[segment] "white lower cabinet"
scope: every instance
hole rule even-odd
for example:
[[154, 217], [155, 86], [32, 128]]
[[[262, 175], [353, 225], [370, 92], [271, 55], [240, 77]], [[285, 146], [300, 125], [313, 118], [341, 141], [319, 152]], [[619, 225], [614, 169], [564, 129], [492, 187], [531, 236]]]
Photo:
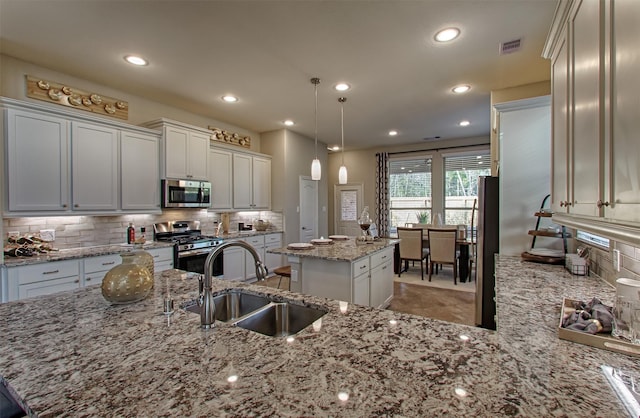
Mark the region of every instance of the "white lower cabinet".
[[[254, 281], [256, 278], [256, 271], [255, 262], [254, 258], [249, 251], [243, 249], [245, 262], [245, 275], [244, 279], [248, 281]], [[249, 237], [242, 239], [247, 243], [254, 247], [261, 260], [264, 261], [265, 244], [264, 235], [256, 235], [258, 236]]]
[[84, 274], [83, 277], [83, 286], [88, 286], [97, 284], [101, 284], [105, 275], [109, 270], [117, 265], [121, 264], [122, 260], [121, 256], [118, 254], [110, 254], [110, 255], [91, 257], [86, 258], [82, 260]]
[[153, 256], [154, 260], [154, 269], [155, 273], [157, 273], [174, 268], [174, 250], [172, 246], [164, 248], [144, 249]]
[[225, 249], [223, 252], [223, 274], [222, 278], [226, 280], [243, 281], [245, 277], [245, 249], [238, 247], [231, 247]]
[[372, 255], [371, 256], [370, 285], [370, 306], [382, 308], [388, 306], [393, 296], [393, 248], [390, 247]]
[[7, 301], [11, 301], [16, 300], [80, 288], [81, 284], [79, 266], [78, 260], [66, 260], [25, 266], [7, 267], [7, 285], [8, 290]]
[[352, 299], [352, 303], [367, 306], [369, 305], [370, 297], [370, 283], [368, 271], [353, 278], [353, 287], [352, 291], [353, 295]]
[[263, 261], [269, 270], [269, 274], [273, 274], [272, 273], [274, 269], [286, 265], [283, 261], [283, 256], [280, 254], [272, 254], [267, 251], [278, 248], [282, 247], [282, 234], [278, 233], [276, 234], [271, 234], [265, 235], [265, 248], [264, 257]]

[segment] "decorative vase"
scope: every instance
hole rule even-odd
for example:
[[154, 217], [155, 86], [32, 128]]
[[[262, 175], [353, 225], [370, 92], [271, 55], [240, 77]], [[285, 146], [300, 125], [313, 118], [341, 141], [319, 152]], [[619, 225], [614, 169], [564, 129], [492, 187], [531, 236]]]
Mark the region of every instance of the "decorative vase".
[[153, 277], [147, 268], [135, 263], [135, 255], [132, 253], [121, 253], [122, 260], [122, 264], [116, 266], [107, 272], [102, 282], [101, 288], [103, 296], [107, 301], [116, 304], [123, 304], [136, 302], [142, 300], [148, 296], [153, 287]]
[[133, 262], [146, 268], [150, 273], [153, 279], [155, 273], [154, 268], [154, 260], [152, 255], [148, 252], [141, 249], [139, 249], [131, 253], [134, 257]]

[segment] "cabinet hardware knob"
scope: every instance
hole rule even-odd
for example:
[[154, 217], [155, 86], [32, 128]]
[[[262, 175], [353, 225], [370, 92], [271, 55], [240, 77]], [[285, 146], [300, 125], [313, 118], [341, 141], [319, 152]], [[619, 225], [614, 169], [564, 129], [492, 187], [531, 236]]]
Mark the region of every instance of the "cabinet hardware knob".
[[565, 206], [565, 202], [564, 201], [560, 201], [560, 203], [559, 201], [560, 207], [564, 207]]
[[572, 206], [572, 202], [568, 201], [565, 201], [565, 206], [567, 207]]
[[67, 204], [62, 204], [63, 209], [64, 208], [67, 208]]
[[74, 279], [74, 283], [79, 283], [79, 279], [75, 280]]
[[74, 207], [77, 207], [75, 208], [79, 207], [79, 204], [74, 204]]
[[601, 208], [603, 206], [607, 207], [609, 206], [609, 202], [608, 201], [604, 202], [601, 199], [597, 201], [597, 204], [596, 202], [598, 208]]
[[88, 281], [86, 282], [91, 281], [91, 278], [90, 277], [86, 278], [85, 281]]

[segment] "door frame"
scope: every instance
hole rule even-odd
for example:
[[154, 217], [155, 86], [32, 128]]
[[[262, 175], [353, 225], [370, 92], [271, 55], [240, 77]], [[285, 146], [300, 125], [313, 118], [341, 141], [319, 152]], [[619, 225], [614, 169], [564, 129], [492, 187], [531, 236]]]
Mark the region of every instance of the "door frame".
[[302, 225], [301, 221], [302, 213], [302, 198], [303, 182], [307, 181], [311, 181], [316, 183], [316, 192], [314, 210], [315, 208], [315, 213], [313, 217], [314, 221], [314, 230], [316, 235], [318, 234], [319, 222], [318, 223], [319, 213], [318, 209], [319, 199], [319, 192], [318, 181], [312, 180], [311, 176], [304, 176], [300, 175], [299, 178], [298, 203], [298, 227], [297, 236], [300, 241], [302, 234]]

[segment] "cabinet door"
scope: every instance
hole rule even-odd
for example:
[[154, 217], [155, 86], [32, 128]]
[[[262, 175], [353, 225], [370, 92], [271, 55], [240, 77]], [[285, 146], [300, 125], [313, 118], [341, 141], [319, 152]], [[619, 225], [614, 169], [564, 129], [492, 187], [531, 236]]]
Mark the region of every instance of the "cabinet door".
[[60, 291], [76, 289], [81, 286], [79, 263], [78, 260], [66, 260], [23, 266], [12, 267], [7, 269], [7, 300], [9, 301], [53, 293]]
[[353, 280], [353, 294], [352, 303], [366, 306], [370, 306], [369, 287], [369, 276], [368, 272], [357, 276]]
[[271, 161], [272, 160], [258, 157], [253, 157], [253, 164], [252, 168], [253, 172], [252, 191], [253, 209], [270, 209], [271, 187]]
[[189, 138], [189, 132], [185, 129], [169, 126], [165, 126], [164, 131], [164, 153], [165, 175], [167, 178], [186, 179], [188, 172], [187, 150]]
[[569, 149], [568, 110], [569, 103], [568, 98], [569, 75], [568, 66], [568, 48], [565, 35], [562, 40], [553, 61], [552, 70], [552, 164], [552, 186], [551, 201], [552, 209], [556, 212], [565, 212], [570, 208], [566, 204], [569, 195], [568, 190], [569, 182], [568, 171], [569, 167], [568, 154]]
[[231, 209], [233, 204], [232, 199], [232, 180], [233, 176], [232, 167], [233, 157], [230, 151], [215, 149], [210, 149], [209, 172], [208, 178], [212, 185], [212, 209]]
[[252, 156], [241, 154], [233, 154], [233, 207], [236, 209], [252, 209]]
[[80, 279], [76, 276], [49, 280], [36, 283], [31, 283], [19, 286], [18, 291], [18, 299], [24, 299], [43, 295], [47, 295], [59, 292], [73, 290], [80, 287]]
[[155, 273], [174, 268], [174, 251], [173, 247], [167, 247], [163, 248], [145, 249], [149, 254], [151, 254], [154, 260], [154, 269]]
[[117, 210], [119, 190], [118, 185], [118, 142], [119, 134], [117, 130], [102, 126], [83, 123], [72, 122], [72, 155], [73, 211], [98, 210]]
[[571, 184], [572, 194], [570, 212], [582, 215], [600, 216], [600, 210], [596, 204], [603, 192], [603, 161], [602, 110], [604, 101], [601, 92], [603, 69], [601, 65], [601, 42], [600, 1], [582, 1], [572, 22], [573, 58], [572, 108], [573, 114], [571, 126], [572, 150], [573, 154]]
[[7, 110], [7, 153], [6, 157], [7, 167], [8, 207], [9, 211], [31, 211], [35, 212], [68, 210], [69, 196], [69, 145], [68, 122], [62, 119], [23, 111]]
[[190, 132], [188, 146], [188, 155], [187, 178], [192, 179], [202, 180], [206, 181], [208, 178], [208, 161], [210, 136], [199, 132]]
[[[254, 247], [256, 251], [260, 257], [261, 261], [265, 260], [264, 252], [265, 250], [265, 244], [264, 235], [259, 235], [252, 237], [248, 237], [244, 240], [249, 244]], [[245, 256], [245, 280], [251, 280], [256, 278], [255, 269], [256, 269], [254, 257], [248, 251], [243, 249]]]
[[612, 52], [611, 73], [612, 89], [611, 106], [612, 146], [610, 194], [606, 199], [612, 205], [606, 209], [607, 216], [619, 220], [640, 222], [640, 148], [640, 136], [637, 125], [640, 106], [640, 85], [636, 79], [640, 70], [640, 50], [637, 44], [640, 37], [640, 25], [638, 19], [640, 15], [640, 2], [633, 0], [617, 0], [613, 3], [613, 13], [615, 25], [612, 36]]
[[232, 248], [230, 249], [225, 249], [223, 253], [223, 258], [224, 262], [223, 267], [224, 270], [223, 279], [226, 280], [243, 281], [245, 277], [245, 250], [241, 248]]
[[137, 210], [156, 211], [160, 210], [160, 184], [159, 161], [159, 139], [154, 136], [125, 131], [121, 132], [121, 150], [120, 154], [121, 168], [121, 186], [122, 210]]
[[392, 297], [393, 293], [393, 274], [392, 261], [387, 262], [379, 265], [371, 270], [370, 285], [370, 302], [371, 306], [380, 308], [384, 306], [386, 301]]

